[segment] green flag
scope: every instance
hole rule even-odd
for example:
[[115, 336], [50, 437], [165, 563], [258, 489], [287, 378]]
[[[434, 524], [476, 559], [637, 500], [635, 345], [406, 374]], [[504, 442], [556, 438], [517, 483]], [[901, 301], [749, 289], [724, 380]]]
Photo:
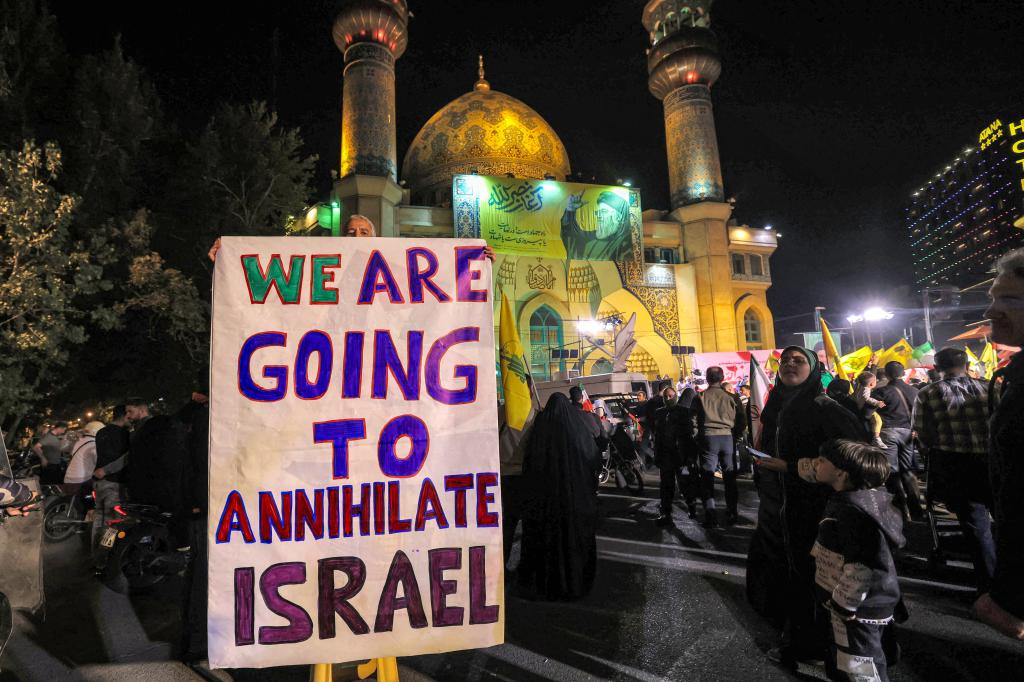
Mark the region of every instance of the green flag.
[[932, 345], [929, 341], [914, 348], [912, 352], [912, 358], [916, 360], [933, 351], [934, 350]]

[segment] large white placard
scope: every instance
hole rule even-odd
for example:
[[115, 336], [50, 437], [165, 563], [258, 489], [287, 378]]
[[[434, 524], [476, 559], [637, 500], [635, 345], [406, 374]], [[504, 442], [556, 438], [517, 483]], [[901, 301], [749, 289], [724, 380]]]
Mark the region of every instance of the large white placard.
[[212, 333], [209, 566], [209, 658], [213, 667], [256, 667], [355, 660], [490, 646], [504, 641], [504, 606], [491, 274], [480, 240], [353, 238], [235, 238], [224, 238], [216, 260]]

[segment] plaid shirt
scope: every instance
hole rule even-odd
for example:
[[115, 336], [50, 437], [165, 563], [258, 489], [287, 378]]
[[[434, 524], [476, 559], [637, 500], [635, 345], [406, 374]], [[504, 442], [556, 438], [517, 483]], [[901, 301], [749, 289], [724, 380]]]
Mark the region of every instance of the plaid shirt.
[[989, 414], [986, 385], [980, 381], [965, 375], [945, 379], [928, 385], [920, 391], [914, 405], [913, 425], [921, 443], [928, 448], [951, 452], [986, 455], [988, 450], [988, 420]]

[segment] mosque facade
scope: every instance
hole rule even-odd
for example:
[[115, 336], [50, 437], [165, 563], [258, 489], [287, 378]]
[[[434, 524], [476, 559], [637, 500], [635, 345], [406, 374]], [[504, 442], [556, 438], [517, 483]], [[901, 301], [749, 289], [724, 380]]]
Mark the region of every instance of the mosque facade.
[[[641, 20], [649, 36], [649, 91], [663, 102], [671, 209], [636, 212], [634, 229], [643, 238], [613, 260], [563, 258], [499, 253], [494, 266], [495, 305], [503, 292], [513, 304], [519, 331], [536, 380], [611, 371], [610, 342], [618, 326], [636, 314], [635, 345], [626, 367], [651, 378], [687, 372], [685, 351], [718, 352], [775, 348], [773, 319], [765, 297], [771, 282], [769, 259], [777, 246], [775, 232], [737, 224], [724, 194], [710, 91], [721, 70], [716, 41], [710, 27], [710, 0], [649, 0]], [[406, 0], [352, 0], [344, 5], [333, 26], [333, 39], [345, 56], [340, 172], [330, 199], [340, 207], [341, 220], [357, 212], [372, 219], [383, 237], [457, 237], [470, 235], [453, 209], [453, 186], [459, 176], [475, 175], [562, 183], [571, 173], [570, 158], [556, 131], [530, 106], [510, 95], [494, 90], [485, 78], [482, 57], [476, 84], [426, 120], [407, 151], [399, 172], [395, 122], [395, 65], [409, 41]]]

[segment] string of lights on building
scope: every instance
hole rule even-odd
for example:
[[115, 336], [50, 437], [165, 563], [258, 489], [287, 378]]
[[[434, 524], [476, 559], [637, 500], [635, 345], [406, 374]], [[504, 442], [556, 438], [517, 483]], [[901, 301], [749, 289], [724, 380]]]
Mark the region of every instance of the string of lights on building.
[[[1009, 215], [1010, 211], [1008, 210], [990, 217], [986, 222], [979, 224], [973, 231], [964, 234], [965, 238], [971, 236], [980, 229], [987, 227], [1000, 219]], [[945, 247], [940, 247], [940, 248], [922, 257], [922, 260], [929, 259]], [[987, 230], [980, 235], [987, 237], [991, 230]], [[959, 246], [965, 246], [962, 242]]]
[[905, 211], [905, 224], [912, 249], [915, 282], [919, 287], [952, 286], [965, 288], [988, 278], [993, 260], [1006, 251], [1024, 244], [1024, 230], [1018, 229], [1024, 216], [1024, 176], [1015, 166], [1019, 163], [1024, 170], [1024, 121], [1009, 117], [1007, 126], [999, 118], [980, 130], [977, 149], [968, 147], [939, 173], [914, 193]]
[[[929, 238], [932, 235], [940, 231], [945, 227], [969, 213], [981, 205], [982, 202], [993, 197], [1009, 187], [1012, 183], [1008, 182], [1001, 187], [976, 201], [972, 204], [945, 222], [928, 232], [911, 245], [915, 246], [922, 241]], [[932, 243], [928, 242], [924, 246], [926, 247]], [[962, 225], [958, 224], [953, 227], [959, 227]], [[982, 207], [982, 211], [986, 207]]]

